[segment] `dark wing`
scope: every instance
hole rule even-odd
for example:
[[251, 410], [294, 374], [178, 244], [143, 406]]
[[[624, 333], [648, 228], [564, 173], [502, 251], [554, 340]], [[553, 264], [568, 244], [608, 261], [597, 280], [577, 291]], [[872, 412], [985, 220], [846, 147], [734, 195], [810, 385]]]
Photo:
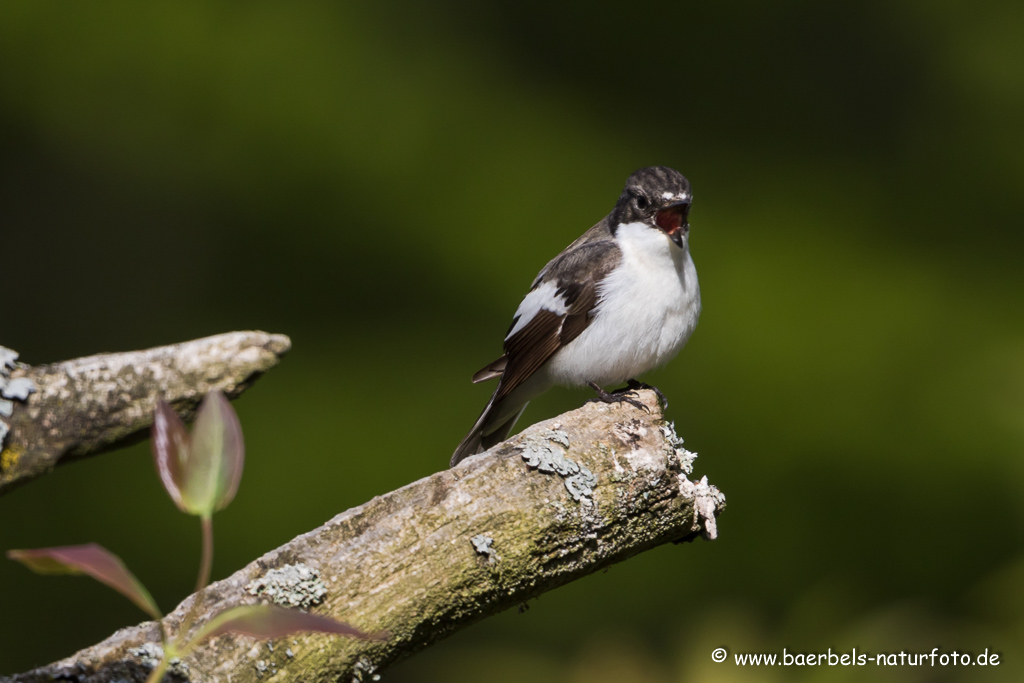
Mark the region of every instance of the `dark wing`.
[[503, 355], [483, 368], [473, 375], [472, 380], [473, 383], [479, 383], [493, 379], [502, 375], [507, 364], [507, 357]]
[[[614, 240], [603, 240], [580, 244], [564, 252], [546, 266], [534, 284], [532, 292], [548, 282], [556, 285], [550, 306], [540, 305], [531, 319], [514, 334], [506, 338], [504, 346], [505, 354], [502, 376], [495, 398], [495, 403], [508, 395], [542, 366], [554, 353], [580, 335], [589, 324], [598, 301], [598, 286], [604, 278], [621, 261], [621, 253]], [[488, 370], [500, 363], [500, 359], [484, 370]], [[510, 330], [518, 323], [517, 317]]]

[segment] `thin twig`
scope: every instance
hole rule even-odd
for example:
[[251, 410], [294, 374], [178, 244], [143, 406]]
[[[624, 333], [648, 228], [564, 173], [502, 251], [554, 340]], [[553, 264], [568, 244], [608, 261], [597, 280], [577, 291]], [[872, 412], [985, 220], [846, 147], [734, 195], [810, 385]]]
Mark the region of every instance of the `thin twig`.
[[213, 557], [213, 536], [212, 515], [201, 516], [202, 540], [202, 549], [201, 562], [195, 592], [200, 591], [209, 584]]
[[160, 396], [173, 405], [177, 412], [189, 420], [206, 392], [217, 389], [234, 398], [274, 365], [291, 346], [287, 336], [255, 332], [235, 332], [142, 351], [97, 355], [44, 366], [18, 366], [11, 372], [11, 379], [27, 377], [38, 389], [24, 401], [14, 401], [12, 415], [6, 419], [11, 428], [0, 449], [0, 495], [52, 470], [57, 465], [126, 445], [145, 436], [152, 422], [154, 406]]

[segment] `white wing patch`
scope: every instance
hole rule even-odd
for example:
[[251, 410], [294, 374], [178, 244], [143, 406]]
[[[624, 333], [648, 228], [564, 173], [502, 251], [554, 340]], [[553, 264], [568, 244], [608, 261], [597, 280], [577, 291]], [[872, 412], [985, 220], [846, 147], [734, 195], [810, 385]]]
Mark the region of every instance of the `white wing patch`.
[[507, 340], [517, 333], [533, 319], [542, 308], [560, 315], [566, 314], [567, 308], [564, 297], [558, 294], [556, 283], [551, 280], [542, 284], [527, 294], [519, 306], [515, 315], [518, 319], [505, 339]]

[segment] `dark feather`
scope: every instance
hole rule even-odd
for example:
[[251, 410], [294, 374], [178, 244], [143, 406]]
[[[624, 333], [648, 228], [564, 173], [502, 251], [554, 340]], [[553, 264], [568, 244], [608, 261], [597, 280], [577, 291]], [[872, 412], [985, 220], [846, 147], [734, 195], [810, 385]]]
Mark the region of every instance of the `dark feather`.
[[613, 240], [605, 239], [594, 241], [581, 241], [548, 264], [537, 279], [534, 286], [546, 281], [554, 281], [557, 286], [557, 293], [565, 302], [567, 310], [565, 315], [541, 308], [526, 325], [505, 341], [506, 364], [494, 400], [499, 401], [516, 389], [544, 364], [553, 354], [579, 336], [589, 325], [598, 302], [598, 287], [601, 281], [621, 261], [621, 252]]
[[595, 281], [589, 280], [582, 288], [571, 304], [564, 319], [559, 337], [560, 345], [564, 346], [580, 335], [588, 325], [591, 319], [593, 310], [597, 303], [597, 287]]
[[496, 400], [501, 400], [535, 372], [561, 346], [560, 333], [564, 316], [542, 308], [521, 330], [507, 340], [505, 344], [506, 355], [509, 360], [497, 391]]
[[492, 362], [473, 375], [472, 380], [473, 383], [478, 383], [499, 377], [503, 374], [507, 363], [507, 355], [503, 356]]

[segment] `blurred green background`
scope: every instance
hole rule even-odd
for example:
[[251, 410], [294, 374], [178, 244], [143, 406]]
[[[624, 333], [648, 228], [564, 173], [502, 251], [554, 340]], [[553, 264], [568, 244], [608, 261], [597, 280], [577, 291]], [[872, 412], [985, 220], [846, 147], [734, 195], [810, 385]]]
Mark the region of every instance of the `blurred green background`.
[[[691, 241], [705, 299], [701, 325], [679, 359], [651, 377], [672, 399], [670, 412], [704, 474], [729, 497], [717, 542], [659, 548], [466, 630], [385, 672], [390, 681], [1020, 681], [1024, 670], [1024, 3], [1009, 2], [478, 3], [4, 3], [0, 8], [0, 339], [33, 365], [100, 352], [144, 348], [242, 328], [287, 333], [295, 345], [285, 360], [236, 403], [248, 443], [247, 469], [236, 502], [217, 517], [216, 579], [351, 506], [442, 469], [491, 391], [469, 383], [470, 374], [495, 357], [512, 314], [540, 266], [610, 209], [630, 171], [661, 163], [684, 171], [695, 189]], [[199, 528], [162, 494], [146, 444], [65, 467], [0, 499], [0, 549], [97, 541], [121, 554], [167, 610], [190, 591], [199, 554]], [[131, 604], [87, 579], [41, 577], [0, 561], [0, 673], [13, 673], [63, 657], [143, 618]], [[745, 668], [710, 661], [713, 647], [744, 651], [996, 651], [1003, 657], [997, 668]], [[557, 389], [531, 405], [520, 426], [580, 405], [588, 392]]]

